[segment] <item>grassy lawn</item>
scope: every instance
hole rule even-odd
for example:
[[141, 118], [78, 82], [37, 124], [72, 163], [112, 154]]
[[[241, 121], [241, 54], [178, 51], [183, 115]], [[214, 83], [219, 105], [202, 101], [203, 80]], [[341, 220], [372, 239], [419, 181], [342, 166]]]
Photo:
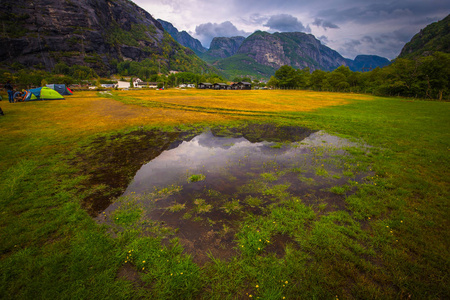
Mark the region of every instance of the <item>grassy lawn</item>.
[[[94, 299], [103, 298], [198, 299], [366, 299], [450, 299], [449, 200], [450, 103], [374, 97], [366, 95], [296, 91], [167, 91], [134, 91], [105, 93], [81, 92], [60, 101], [41, 101], [11, 104], [4, 101], [0, 102], [5, 115], [0, 120], [0, 299], [66, 298]], [[283, 186], [274, 186], [264, 192], [267, 199], [277, 198], [277, 204], [259, 214], [242, 216], [232, 237], [236, 246], [232, 258], [221, 259], [211, 254], [205, 263], [198, 264], [178, 239], [169, 239], [165, 228], [150, 224], [151, 234], [137, 225], [141, 220], [141, 208], [133, 206], [118, 212], [115, 224], [99, 223], [86, 205], [86, 198], [112, 197], [123, 192], [123, 182], [128, 182], [146, 158], [141, 157], [139, 150], [151, 143], [163, 150], [171, 139], [143, 137], [145, 132], [166, 132], [168, 136], [178, 131], [219, 125], [230, 128], [245, 123], [274, 123], [278, 126], [300, 126], [363, 142], [372, 147], [370, 153], [350, 148], [347, 164], [370, 166], [371, 179], [359, 184], [349, 180], [347, 185], [330, 189], [345, 203], [340, 209], [327, 209], [326, 204], [309, 205], [307, 199], [290, 195]], [[195, 202], [198, 215], [212, 209], [201, 199]], [[279, 174], [261, 174], [260, 182], [270, 184]], [[261, 199], [249, 197], [244, 200], [252, 206], [261, 205]], [[116, 156], [122, 158], [115, 170], [108, 167]], [[175, 213], [185, 208], [181, 203], [168, 208]], [[325, 170], [317, 168], [316, 176], [331, 177]], [[227, 210], [239, 208], [241, 202], [233, 200]], [[352, 170], [333, 176], [353, 178]], [[193, 181], [203, 182], [202, 174], [195, 174]], [[157, 198], [172, 191], [154, 192]], [[112, 184], [119, 177], [123, 178], [121, 184]], [[346, 194], [351, 185], [355, 193]]]

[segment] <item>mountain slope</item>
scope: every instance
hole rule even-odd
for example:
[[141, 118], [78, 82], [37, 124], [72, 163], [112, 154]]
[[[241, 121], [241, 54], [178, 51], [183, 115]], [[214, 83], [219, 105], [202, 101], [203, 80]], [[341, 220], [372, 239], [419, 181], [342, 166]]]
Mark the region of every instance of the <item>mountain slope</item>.
[[0, 47], [0, 64], [7, 67], [14, 62], [29, 67], [52, 70], [57, 63], [63, 62], [71, 66], [78, 65], [91, 67], [100, 74], [107, 74], [115, 72], [117, 63], [123, 61], [137, 61], [148, 60], [163, 71], [174, 70], [191, 70], [195, 68], [210, 69], [206, 63], [202, 61], [189, 49], [183, 47], [175, 41], [151, 15], [130, 1], [126, 0], [80, 0], [76, 1], [44, 0], [27, 1], [23, 0], [3, 0], [0, 9], [0, 16], [3, 26], [0, 42], [7, 47]]
[[440, 21], [431, 24], [427, 26], [414, 36], [411, 41], [406, 44], [401, 51], [399, 58], [414, 58], [437, 51], [448, 53], [450, 52], [450, 14], [447, 17]]
[[200, 41], [194, 38], [185, 31], [183, 31], [179, 32], [177, 28], [176, 28], [169, 22], [159, 19], [158, 20], [165, 30], [178, 42], [182, 45], [189, 48], [194, 51], [197, 55], [201, 55], [203, 53], [207, 51], [207, 49], [203, 47]]

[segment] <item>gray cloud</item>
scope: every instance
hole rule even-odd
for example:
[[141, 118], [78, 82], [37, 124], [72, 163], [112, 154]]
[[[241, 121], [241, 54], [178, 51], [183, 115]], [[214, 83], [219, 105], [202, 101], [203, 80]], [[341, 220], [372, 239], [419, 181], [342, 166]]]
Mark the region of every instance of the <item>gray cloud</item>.
[[222, 37], [243, 36], [247, 36], [250, 34], [238, 29], [230, 21], [226, 21], [220, 24], [214, 23], [206, 23], [198, 25], [195, 30], [195, 33], [204, 46], [209, 47], [210, 43], [214, 37]]
[[388, 20], [397, 20], [402, 23], [405, 18], [410, 22], [416, 22], [417, 19], [423, 19], [428, 18], [430, 21], [430, 15], [442, 15], [442, 12], [448, 11], [450, 8], [448, 1], [436, 0], [432, 0], [428, 1], [394, 1], [390, 2], [386, 1], [382, 1], [374, 4], [367, 4], [364, 2], [346, 1], [350, 4], [346, 9], [334, 8], [318, 11], [316, 17], [320, 19], [323, 18], [335, 23], [344, 23], [351, 22], [363, 24], [379, 23]]
[[370, 44], [374, 44], [374, 39], [372, 37], [368, 36], [364, 36], [361, 40], [361, 42]]
[[315, 26], [324, 28], [326, 30], [328, 28], [334, 29], [338, 29], [340, 27], [332, 22], [326, 21], [320, 18], [316, 18], [314, 22], [313, 23]]
[[279, 15], [274, 15], [269, 18], [267, 22], [263, 26], [267, 27], [271, 30], [275, 31], [288, 32], [311, 32], [310, 28], [308, 27], [304, 27], [302, 23], [295, 17], [291, 15], [287, 14], [277, 14]]

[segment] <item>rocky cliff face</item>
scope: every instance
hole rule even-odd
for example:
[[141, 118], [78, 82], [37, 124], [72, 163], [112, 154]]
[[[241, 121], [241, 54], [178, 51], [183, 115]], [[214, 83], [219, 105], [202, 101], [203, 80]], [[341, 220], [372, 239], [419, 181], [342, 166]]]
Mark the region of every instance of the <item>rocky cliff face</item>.
[[169, 66], [176, 55], [185, 57], [194, 56], [192, 51], [181, 46], [172, 39], [164, 30], [160, 23], [155, 20], [150, 14], [130, 1], [124, 0], [33, 0], [3, 0], [0, 9], [0, 16], [3, 26], [3, 31], [0, 38], [0, 63], [5, 66], [15, 61], [28, 67], [36, 67], [51, 70], [57, 62], [64, 62], [70, 65], [83, 65], [91, 67], [100, 73], [114, 72], [114, 63], [126, 60], [139, 61], [146, 59], [152, 59]]
[[197, 55], [201, 55], [203, 53], [207, 51], [207, 49], [202, 46], [201, 42], [197, 39], [194, 38], [185, 31], [183, 31], [179, 32], [172, 24], [166, 21], [158, 19], [158, 20], [165, 30], [178, 42], [182, 45], [189, 48], [194, 51]]
[[281, 33], [276, 33], [272, 34], [265, 32], [258, 31], [247, 38], [240, 47], [237, 54], [243, 54], [252, 58], [259, 64], [271, 67], [277, 69], [283, 65], [289, 65], [296, 68], [310, 68], [311, 71], [318, 69], [327, 70], [332, 70], [342, 65], [347, 66], [346, 60], [337, 52], [323, 45], [312, 35], [299, 32]]
[[235, 37], [215, 37], [212, 41], [209, 50], [201, 57], [209, 61], [214, 60], [226, 58], [232, 56], [237, 53], [239, 48], [246, 38], [241, 36], [237, 36]]

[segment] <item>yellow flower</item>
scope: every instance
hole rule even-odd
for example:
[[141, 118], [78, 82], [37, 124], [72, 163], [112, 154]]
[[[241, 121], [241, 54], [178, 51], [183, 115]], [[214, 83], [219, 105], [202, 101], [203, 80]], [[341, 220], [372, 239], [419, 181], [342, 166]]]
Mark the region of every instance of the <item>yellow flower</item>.
[[285, 284], [288, 284], [288, 281], [285, 281]]
[[256, 288], [259, 288], [259, 285], [256, 285]]
[[145, 259], [144, 261], [141, 263], [145, 263]]

